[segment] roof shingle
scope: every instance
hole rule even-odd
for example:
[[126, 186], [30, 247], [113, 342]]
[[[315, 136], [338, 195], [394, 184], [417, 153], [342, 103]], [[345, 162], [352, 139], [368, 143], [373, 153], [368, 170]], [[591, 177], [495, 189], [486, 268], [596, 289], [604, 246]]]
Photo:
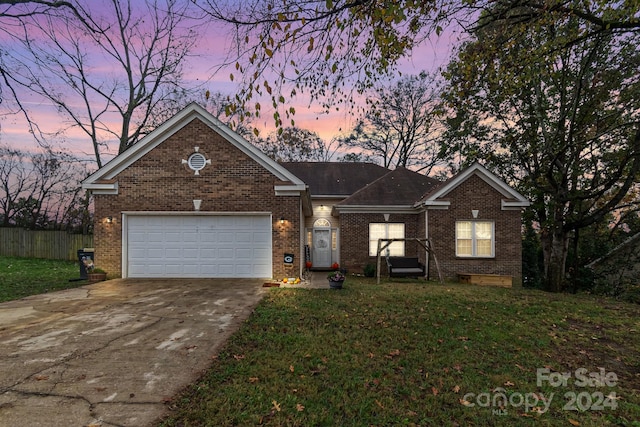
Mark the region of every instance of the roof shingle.
[[388, 169], [372, 163], [328, 162], [284, 162], [280, 164], [308, 185], [312, 196], [349, 196], [381, 177], [388, 173]]

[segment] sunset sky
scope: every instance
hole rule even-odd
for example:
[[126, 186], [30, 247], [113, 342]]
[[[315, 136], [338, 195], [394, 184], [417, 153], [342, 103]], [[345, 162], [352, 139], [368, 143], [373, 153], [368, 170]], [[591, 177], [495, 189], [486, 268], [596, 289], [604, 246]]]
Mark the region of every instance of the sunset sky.
[[[195, 50], [196, 55], [188, 60], [184, 67], [186, 82], [194, 87], [201, 85], [203, 95], [206, 90], [233, 95], [238, 87], [229, 80], [230, 69], [223, 69], [212, 75], [220, 63], [224, 60], [228, 43], [224, 34], [229, 34], [226, 28], [212, 24], [201, 37], [202, 41]], [[319, 108], [309, 107], [303, 96], [293, 102], [296, 108], [295, 122], [298, 127], [316, 132], [326, 141], [350, 130], [356, 118], [343, 111], [326, 114], [320, 114]], [[423, 70], [433, 71], [446, 62], [452, 48], [455, 44], [457, 35], [446, 31], [440, 38], [433, 38], [417, 48], [411, 57], [402, 61], [401, 69], [404, 74], [416, 74]], [[27, 149], [37, 146], [21, 115], [2, 116], [0, 118], [0, 143]], [[51, 105], [30, 96], [25, 102], [32, 110], [33, 116], [41, 128], [50, 131], [60, 130], [62, 117]], [[89, 153], [91, 146], [87, 136], [78, 129], [70, 129], [65, 132], [65, 145], [75, 153]], [[272, 111], [264, 110], [261, 119], [252, 123], [261, 130], [263, 137], [273, 130]], [[109, 143], [109, 151], [114, 154], [117, 150], [117, 142]], [[7, 106], [0, 103], [0, 111], [5, 112]]]

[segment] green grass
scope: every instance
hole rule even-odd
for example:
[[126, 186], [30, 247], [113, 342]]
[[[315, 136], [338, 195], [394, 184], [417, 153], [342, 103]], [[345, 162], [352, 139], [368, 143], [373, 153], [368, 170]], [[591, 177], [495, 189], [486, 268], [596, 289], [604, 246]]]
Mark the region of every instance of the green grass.
[[[389, 426], [545, 425], [552, 426], [596, 426], [607, 425], [640, 426], [640, 395], [640, 306], [584, 295], [559, 295], [530, 290], [404, 282], [376, 285], [374, 280], [349, 278], [341, 291], [274, 288], [216, 358], [205, 375], [171, 402], [172, 417], [161, 421], [162, 426]], [[581, 386], [574, 372], [583, 367], [589, 374], [602, 368], [618, 375], [615, 387]], [[571, 372], [566, 387], [552, 387], [547, 380], [537, 384], [537, 369], [548, 369], [550, 373]], [[582, 399], [573, 406], [584, 411], [565, 409], [573, 392]], [[595, 410], [591, 404], [614, 393], [617, 398], [604, 401], [603, 410]], [[500, 406], [501, 393], [512, 401]], [[519, 402], [527, 397], [532, 404], [529, 408]], [[548, 398], [546, 412], [542, 396]]]
[[31, 295], [76, 287], [87, 283], [86, 281], [80, 282], [70, 282], [69, 279], [78, 278], [79, 274], [78, 262], [12, 257], [0, 257], [0, 302], [19, 299]]

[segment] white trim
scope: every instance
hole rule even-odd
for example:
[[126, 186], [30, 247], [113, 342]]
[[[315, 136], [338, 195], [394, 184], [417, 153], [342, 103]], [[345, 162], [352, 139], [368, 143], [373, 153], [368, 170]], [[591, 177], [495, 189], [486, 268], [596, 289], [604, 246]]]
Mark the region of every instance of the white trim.
[[387, 206], [373, 205], [348, 205], [342, 206], [334, 205], [333, 208], [335, 210], [339, 213], [381, 213], [410, 214], [417, 214], [415, 207], [407, 205], [391, 205]]
[[451, 202], [444, 200], [438, 200], [444, 197], [474, 174], [482, 179], [488, 184], [507, 198], [507, 200], [502, 200], [501, 203], [502, 210], [519, 209], [530, 205], [529, 201], [522, 195], [478, 163], [474, 164], [461, 172], [420, 203], [426, 207], [441, 208], [447, 209]]
[[434, 209], [448, 209], [448, 208], [451, 204], [451, 202], [447, 200], [427, 200], [421, 204], [427, 207], [427, 208]]
[[504, 200], [505, 199], [501, 200], [501, 206], [502, 210], [518, 210], [524, 207], [528, 207], [530, 205], [529, 201], [520, 201]]
[[[371, 229], [372, 225], [376, 225], [384, 227], [385, 230], [383, 239], [395, 239], [402, 240], [402, 254], [400, 255], [394, 254], [389, 256], [397, 256], [404, 257], [406, 253], [406, 246], [405, 242], [406, 230], [406, 223], [402, 222], [369, 222], [368, 225], [368, 252], [370, 257], [379, 255], [378, 250], [378, 241], [380, 238], [376, 240], [376, 248], [372, 256], [371, 249], [371, 245], [372, 241], [371, 236]], [[403, 237], [389, 237], [389, 228], [393, 225], [402, 225]], [[391, 244], [395, 243], [397, 242], [393, 242], [385, 248], [388, 251]]]
[[262, 211], [241, 211], [237, 212], [225, 211], [201, 211], [197, 212], [191, 211], [123, 211], [122, 215], [139, 216], [153, 215], [170, 216], [241, 216], [271, 215], [272, 215], [272, 212]]
[[306, 185], [302, 184], [297, 184], [293, 185], [275, 185], [274, 188], [276, 196], [299, 196], [307, 189]]
[[204, 123], [279, 179], [286, 182], [291, 182], [296, 186], [305, 186], [302, 181], [285, 168], [267, 156], [241, 136], [226, 126], [197, 103], [192, 103], [165, 122], [126, 151], [113, 159], [82, 182], [82, 188], [88, 190], [101, 190], [95, 186], [108, 186], [108, 190], [116, 191], [108, 194], [117, 194], [117, 183], [111, 184], [103, 184], [98, 181], [115, 178], [121, 172], [166, 140], [193, 120], [198, 119]]
[[351, 196], [349, 195], [340, 194], [338, 195], [317, 195], [316, 194], [312, 195], [312, 197], [313, 200], [318, 199], [337, 199], [344, 200]]
[[[178, 211], [123, 211], [121, 214], [121, 222], [122, 226], [121, 233], [121, 239], [122, 243], [121, 252], [121, 278], [128, 278], [128, 227], [129, 229], [128, 218], [131, 216], [212, 216], [218, 217], [223, 216], [268, 216], [271, 224], [271, 232], [273, 232], [273, 214], [270, 212], [259, 211], [253, 212], [210, 212]], [[271, 238], [271, 244], [272, 248], [271, 253], [272, 261], [271, 270], [273, 275], [273, 238]]]
[[[495, 220], [484, 220], [470, 219], [464, 220], [460, 220], [456, 220], [454, 226], [455, 252], [455, 257], [463, 259], [492, 259], [496, 257], [496, 253], [495, 242], [496, 238], [495, 233]], [[480, 255], [474, 254], [477, 250], [477, 242], [475, 232], [475, 225], [479, 223], [487, 223], [491, 224], [491, 255]], [[468, 222], [471, 223], [471, 247], [472, 255], [460, 255], [458, 252], [458, 223]]]
[[90, 190], [94, 194], [118, 194], [119, 187], [117, 182], [111, 183], [94, 183], [85, 185], [83, 182], [82, 188], [86, 190]]

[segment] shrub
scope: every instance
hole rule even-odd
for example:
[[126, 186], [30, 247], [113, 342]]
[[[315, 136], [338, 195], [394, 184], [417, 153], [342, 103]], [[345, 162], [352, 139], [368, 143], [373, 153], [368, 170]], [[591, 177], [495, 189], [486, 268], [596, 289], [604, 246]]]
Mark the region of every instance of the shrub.
[[374, 277], [376, 274], [376, 269], [375, 265], [371, 264], [366, 264], [363, 269], [363, 270], [365, 277]]

